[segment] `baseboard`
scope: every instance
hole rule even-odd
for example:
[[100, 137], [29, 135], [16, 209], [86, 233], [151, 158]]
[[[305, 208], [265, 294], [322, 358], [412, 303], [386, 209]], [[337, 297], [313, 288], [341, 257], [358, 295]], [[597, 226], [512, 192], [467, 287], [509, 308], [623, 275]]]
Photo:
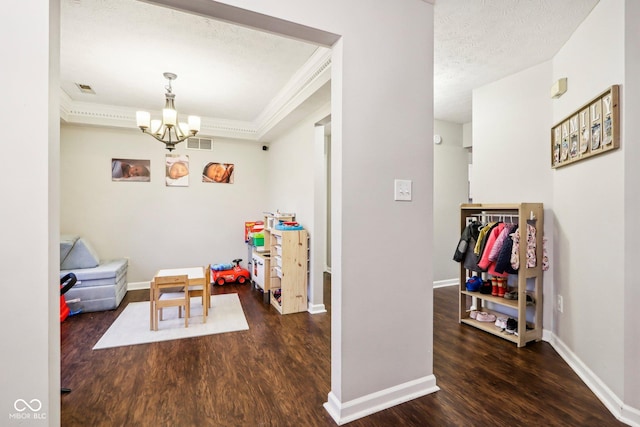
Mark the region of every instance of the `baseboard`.
[[150, 283], [151, 282], [148, 281], [144, 282], [129, 282], [127, 285], [127, 290], [139, 290], [150, 289]]
[[438, 288], [456, 285], [460, 285], [460, 279], [458, 278], [452, 278], [454, 279], [450, 279], [435, 281], [433, 283], [433, 289]]
[[308, 312], [311, 314], [316, 314], [325, 313], [327, 312], [326, 308], [324, 304], [314, 304], [308, 303]]
[[592, 372], [555, 334], [551, 334], [548, 341], [557, 352], [563, 359], [613, 415], [618, 420], [629, 425], [640, 427], [640, 410], [626, 405], [601, 381], [599, 377]]
[[338, 425], [342, 425], [405, 402], [430, 394], [439, 390], [436, 384], [435, 376], [431, 375], [383, 390], [343, 403], [342, 404], [333, 392], [328, 393], [328, 401], [323, 405]]
[[628, 424], [636, 427], [640, 426], [640, 410], [636, 408], [633, 408], [623, 403], [621, 410], [621, 417], [619, 420]]

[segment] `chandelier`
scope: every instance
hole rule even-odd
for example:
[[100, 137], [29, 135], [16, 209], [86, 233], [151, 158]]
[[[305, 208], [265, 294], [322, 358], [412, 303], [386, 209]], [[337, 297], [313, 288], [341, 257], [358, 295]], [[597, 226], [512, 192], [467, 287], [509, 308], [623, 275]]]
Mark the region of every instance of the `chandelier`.
[[178, 122], [178, 115], [174, 103], [175, 96], [172, 92], [171, 81], [177, 79], [177, 74], [166, 72], [162, 74], [168, 81], [166, 88], [165, 101], [165, 106], [162, 112], [162, 120], [155, 119], [151, 121], [151, 116], [149, 112], [143, 111], [137, 111], [136, 116], [137, 126], [145, 133], [164, 143], [167, 150], [172, 151], [175, 147], [175, 145], [190, 137], [194, 136], [200, 131], [200, 117], [196, 116], [188, 116], [188, 122]]

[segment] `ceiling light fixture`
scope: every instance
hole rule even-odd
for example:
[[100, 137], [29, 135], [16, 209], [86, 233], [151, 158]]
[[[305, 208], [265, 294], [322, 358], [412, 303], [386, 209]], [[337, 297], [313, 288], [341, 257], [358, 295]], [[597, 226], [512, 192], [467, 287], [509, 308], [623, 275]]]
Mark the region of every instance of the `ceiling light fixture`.
[[143, 111], [137, 111], [136, 116], [137, 126], [145, 133], [164, 143], [167, 150], [172, 151], [175, 147], [175, 145], [190, 137], [194, 136], [200, 131], [200, 117], [196, 116], [188, 116], [188, 123], [182, 122], [178, 122], [178, 115], [174, 103], [175, 96], [172, 92], [171, 81], [177, 79], [177, 74], [166, 72], [162, 74], [168, 81], [168, 85], [165, 87], [166, 91], [165, 98], [166, 100], [164, 109], [162, 111], [162, 120], [151, 120], [151, 116], [149, 112]]

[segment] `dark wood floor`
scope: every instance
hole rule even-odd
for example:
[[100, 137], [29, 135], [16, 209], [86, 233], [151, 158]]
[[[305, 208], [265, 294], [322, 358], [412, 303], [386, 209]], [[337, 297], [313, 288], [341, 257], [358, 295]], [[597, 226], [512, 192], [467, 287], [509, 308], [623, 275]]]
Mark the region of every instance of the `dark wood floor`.
[[[92, 351], [92, 347], [129, 302], [148, 300], [148, 291], [130, 291], [117, 311], [77, 314], [61, 324], [61, 383], [73, 390], [61, 397], [61, 426], [335, 426], [334, 422], [322, 406], [330, 389], [330, 314], [311, 315], [304, 313], [282, 316], [263, 303], [261, 293], [248, 285], [227, 285], [214, 287], [214, 293], [238, 292], [250, 327], [245, 331], [165, 342]], [[518, 349], [514, 344], [457, 322], [457, 295], [455, 287], [434, 289], [434, 371], [440, 391], [349, 423], [353, 427], [400, 426], [622, 426], [563, 361], [548, 343], [540, 342]]]

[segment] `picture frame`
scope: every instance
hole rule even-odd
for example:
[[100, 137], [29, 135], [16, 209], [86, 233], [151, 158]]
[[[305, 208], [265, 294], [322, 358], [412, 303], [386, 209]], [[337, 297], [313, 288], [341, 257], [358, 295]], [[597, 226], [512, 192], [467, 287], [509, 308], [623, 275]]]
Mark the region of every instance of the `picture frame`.
[[212, 162], [208, 162], [204, 164], [202, 172], [202, 182], [207, 183], [222, 183], [233, 184], [235, 175], [235, 164], [231, 163]]
[[613, 85], [551, 128], [551, 167], [555, 169], [615, 150], [620, 147], [620, 128], [619, 85]]
[[150, 160], [134, 159], [112, 158], [111, 163], [111, 173], [112, 181], [143, 182], [150, 182]]
[[165, 169], [165, 178], [166, 186], [177, 187], [184, 187], [189, 186], [189, 156], [182, 154], [166, 154]]

